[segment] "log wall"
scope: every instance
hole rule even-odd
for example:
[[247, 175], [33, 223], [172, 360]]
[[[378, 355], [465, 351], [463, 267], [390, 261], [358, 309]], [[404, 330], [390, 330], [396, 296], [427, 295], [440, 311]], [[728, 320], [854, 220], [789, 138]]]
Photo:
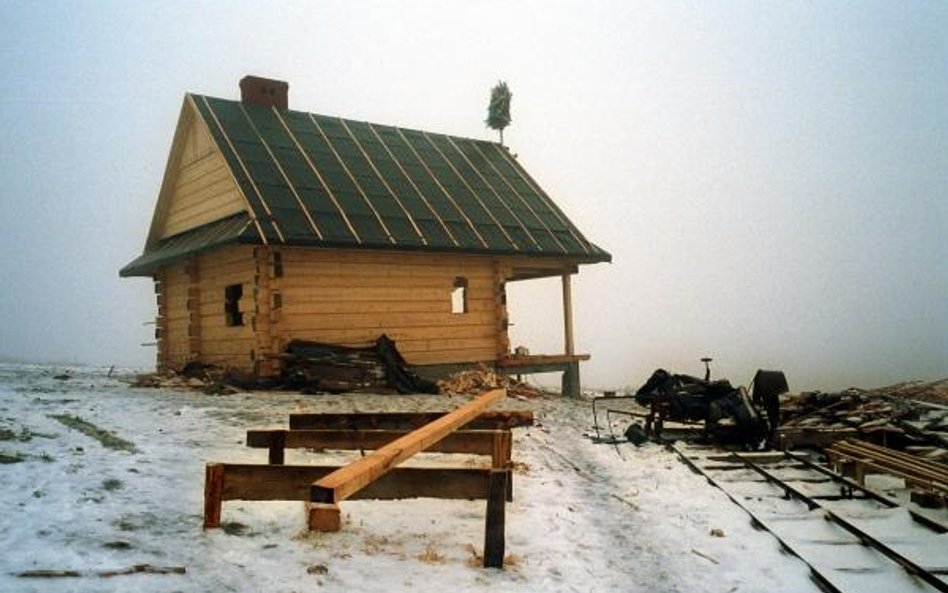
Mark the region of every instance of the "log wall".
[[[292, 338], [353, 346], [367, 345], [384, 333], [393, 339], [409, 364], [427, 365], [494, 361], [507, 350], [506, 309], [502, 294], [503, 274], [494, 258], [464, 255], [233, 246], [164, 269], [158, 285], [162, 314], [159, 325], [164, 328], [159, 349], [159, 366], [180, 369], [189, 359], [269, 375], [279, 370], [275, 358]], [[230, 327], [225, 322], [225, 287], [241, 283], [243, 326]], [[467, 280], [467, 312], [453, 314], [451, 294], [458, 276]]]
[[158, 369], [179, 368], [189, 360], [188, 321], [187, 301], [189, 281], [184, 264], [167, 267], [159, 275], [156, 287], [159, 309], [157, 320], [158, 334]]
[[[498, 319], [498, 290], [493, 259], [481, 256], [345, 250], [283, 249], [282, 256], [284, 275], [280, 280], [282, 305], [277, 324], [280, 338], [284, 340], [297, 338], [349, 345], [362, 345], [373, 341], [383, 332], [395, 341], [399, 350], [410, 364], [417, 365], [488, 361], [497, 359], [498, 333], [507, 334]], [[467, 279], [467, 313], [452, 313], [451, 293], [458, 276]]]
[[[255, 272], [254, 248], [250, 246], [238, 246], [216, 251], [199, 258], [200, 279], [199, 284], [200, 300], [199, 313], [201, 342], [200, 347], [200, 359], [206, 363], [252, 371], [256, 355], [255, 351], [256, 343], [254, 329], [256, 311], [255, 302]], [[225, 290], [228, 285], [242, 285], [242, 297], [239, 302], [239, 308], [243, 318], [243, 326], [227, 326], [225, 319]]]

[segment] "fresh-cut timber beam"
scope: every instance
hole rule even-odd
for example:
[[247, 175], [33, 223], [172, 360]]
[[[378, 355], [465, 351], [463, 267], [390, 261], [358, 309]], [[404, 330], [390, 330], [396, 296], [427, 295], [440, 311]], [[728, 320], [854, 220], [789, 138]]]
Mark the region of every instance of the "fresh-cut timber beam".
[[[304, 429], [359, 429], [414, 430], [432, 422], [445, 415], [448, 412], [426, 412], [412, 413], [390, 412], [372, 412], [368, 413], [292, 413], [289, 418], [289, 426], [291, 430]], [[533, 413], [528, 410], [485, 411], [463, 426], [464, 429], [481, 430], [507, 429], [533, 425], [534, 421]]]
[[[270, 500], [309, 501], [312, 483], [339, 469], [339, 466], [226, 464], [210, 463], [206, 465], [204, 528], [220, 527], [222, 502], [228, 500], [266, 501]], [[392, 500], [418, 497], [475, 500], [485, 500], [489, 491], [491, 468], [422, 468], [412, 467], [395, 469], [352, 495], [352, 499]]]
[[[369, 429], [363, 430], [319, 429], [294, 430], [276, 429], [253, 429], [247, 431], [246, 440], [247, 446], [253, 448], [265, 448], [270, 450], [270, 463], [283, 463], [283, 450], [287, 448], [299, 448], [345, 450], [375, 450], [409, 433], [407, 429], [397, 430]], [[509, 448], [505, 451], [496, 451], [498, 439], [505, 439], [497, 433], [510, 435], [510, 430], [458, 430], [424, 450], [430, 452], [498, 456], [509, 452]]]
[[506, 397], [506, 389], [496, 389], [484, 393], [457, 409], [414, 431], [384, 446], [356, 461], [315, 482], [312, 487], [310, 501], [317, 503], [336, 505], [368, 485], [411, 456], [430, 447], [475, 418], [488, 407]]

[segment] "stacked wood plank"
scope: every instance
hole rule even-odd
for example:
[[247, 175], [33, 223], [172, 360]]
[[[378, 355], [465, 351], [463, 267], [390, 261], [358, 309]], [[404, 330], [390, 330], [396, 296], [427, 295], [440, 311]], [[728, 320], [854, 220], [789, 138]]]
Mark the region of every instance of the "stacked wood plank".
[[920, 458], [916, 456], [863, 441], [845, 440], [836, 443], [826, 449], [831, 462], [838, 472], [853, 475], [860, 483], [864, 483], [865, 475], [872, 473], [885, 473], [904, 479], [908, 486], [939, 494], [943, 498], [948, 497], [948, 465]]

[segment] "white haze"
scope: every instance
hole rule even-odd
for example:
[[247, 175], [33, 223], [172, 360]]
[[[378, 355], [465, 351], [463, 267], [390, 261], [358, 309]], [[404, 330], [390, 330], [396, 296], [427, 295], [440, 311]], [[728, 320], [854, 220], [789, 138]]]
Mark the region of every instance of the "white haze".
[[[155, 361], [151, 338], [154, 299], [150, 281], [118, 279], [117, 270], [141, 252], [184, 92], [236, 98], [238, 78], [250, 73], [288, 80], [293, 108], [475, 137], [494, 138], [483, 125], [489, 89], [499, 78], [511, 85], [513, 122], [504, 141], [586, 235], [614, 255], [614, 263], [583, 267], [573, 286], [577, 349], [594, 355], [582, 368], [586, 384], [602, 387], [638, 385], [655, 367], [700, 374], [700, 356], [714, 356], [714, 373], [744, 384], [757, 368], [784, 368], [794, 389], [835, 388], [946, 376], [948, 356], [948, 205], [948, 4], [933, 2], [574, 2], [298, 2], [23, 2], [0, 1], [0, 123], [5, 135], [0, 147], [0, 247], [0, 355], [22, 359], [147, 366]], [[562, 351], [559, 282], [538, 281], [510, 287], [513, 342], [537, 352]]]

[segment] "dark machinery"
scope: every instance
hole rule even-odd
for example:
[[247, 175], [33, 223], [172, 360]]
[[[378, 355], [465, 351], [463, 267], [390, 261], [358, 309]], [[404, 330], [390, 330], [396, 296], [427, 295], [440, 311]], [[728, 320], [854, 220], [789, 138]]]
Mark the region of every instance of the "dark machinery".
[[[783, 372], [759, 370], [752, 381], [750, 396], [744, 387], [734, 387], [726, 380], [700, 379], [692, 376], [671, 374], [659, 368], [635, 394], [636, 402], [648, 408], [645, 431], [655, 435], [660, 435], [664, 421], [691, 422], [703, 422], [705, 436], [722, 440], [736, 440], [749, 449], [758, 449], [774, 442], [779, 421], [779, 395], [788, 391], [788, 385]], [[721, 423], [726, 420], [732, 421], [726, 427]]]
[[[626, 437], [633, 442], [640, 441], [649, 436], [660, 437], [665, 421], [688, 424], [702, 424], [704, 437], [720, 441], [740, 443], [745, 449], [754, 450], [774, 445], [779, 424], [779, 396], [790, 390], [783, 371], [758, 370], [751, 384], [750, 393], [743, 387], [734, 387], [726, 380], [711, 381], [708, 366], [710, 359], [702, 359], [706, 366], [705, 378], [670, 373], [663, 369], [657, 369], [634, 396], [596, 398], [602, 400], [633, 399], [646, 409], [644, 432], [636, 422], [626, 432]], [[592, 405], [598, 438], [599, 432], [595, 399]]]

